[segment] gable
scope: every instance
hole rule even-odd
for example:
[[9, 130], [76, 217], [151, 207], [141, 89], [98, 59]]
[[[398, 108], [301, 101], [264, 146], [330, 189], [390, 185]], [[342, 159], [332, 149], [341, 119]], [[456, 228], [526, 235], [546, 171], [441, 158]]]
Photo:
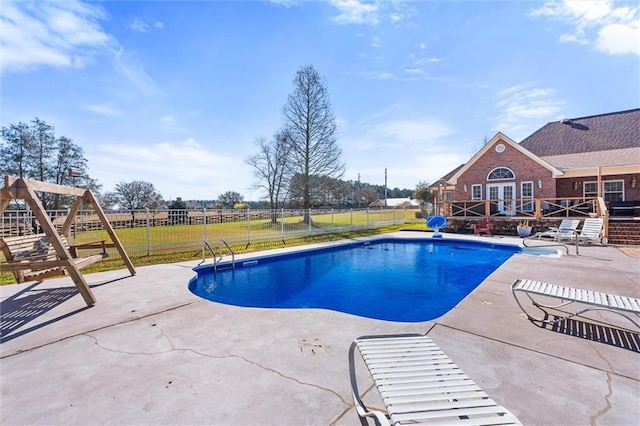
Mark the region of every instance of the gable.
[[[514, 151], [526, 157], [530, 161], [548, 170], [554, 176], [558, 176], [563, 175], [561, 171], [521, 146], [503, 134], [498, 132], [489, 142], [464, 165], [455, 172], [448, 181], [455, 186], [457, 179], [474, 166], [478, 162], [483, 162], [484, 157], [499, 155], [503, 152]], [[500, 162], [493, 159], [489, 161], [497, 167]]]

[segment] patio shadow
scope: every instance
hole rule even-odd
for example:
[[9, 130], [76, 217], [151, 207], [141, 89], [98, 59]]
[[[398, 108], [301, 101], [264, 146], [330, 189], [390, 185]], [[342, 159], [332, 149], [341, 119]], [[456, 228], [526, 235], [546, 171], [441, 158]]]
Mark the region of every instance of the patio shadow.
[[[83, 307], [22, 330], [18, 330], [54, 308], [55, 308], [79, 293], [75, 286], [54, 288], [38, 289], [38, 283], [34, 283], [21, 291], [0, 302], [0, 344], [11, 340], [91, 308], [89, 305]], [[91, 289], [123, 279], [119, 278], [97, 284], [90, 285]]]
[[76, 287], [63, 287], [39, 290], [36, 283], [26, 288], [22, 291], [4, 300], [0, 304], [0, 343], [3, 343], [62, 319], [88, 308], [86, 306], [82, 308], [13, 334], [12, 333], [79, 293]]
[[[534, 324], [541, 328], [558, 333], [585, 339], [613, 346], [640, 353], [640, 333], [630, 331], [625, 329], [613, 327], [609, 325], [599, 324], [578, 320], [574, 317], [553, 323], [552, 325], [546, 324]], [[554, 321], [562, 317], [552, 315], [551, 320], [547, 314], [544, 319]]]

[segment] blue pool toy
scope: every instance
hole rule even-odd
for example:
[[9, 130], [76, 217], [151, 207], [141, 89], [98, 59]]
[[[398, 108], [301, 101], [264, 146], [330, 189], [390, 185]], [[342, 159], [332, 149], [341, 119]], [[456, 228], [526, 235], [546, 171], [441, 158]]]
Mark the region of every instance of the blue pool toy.
[[435, 216], [431, 216], [427, 217], [426, 222], [427, 227], [434, 230], [433, 238], [442, 238], [442, 234], [440, 234], [439, 230], [445, 228], [447, 225], [447, 219], [443, 216], [437, 215]]

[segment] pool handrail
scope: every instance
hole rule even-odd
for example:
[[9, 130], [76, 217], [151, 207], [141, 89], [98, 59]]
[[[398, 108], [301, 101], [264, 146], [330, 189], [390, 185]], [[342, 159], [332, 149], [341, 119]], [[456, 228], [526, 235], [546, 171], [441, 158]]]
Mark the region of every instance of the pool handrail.
[[217, 271], [218, 263], [222, 260], [223, 254], [222, 247], [223, 243], [231, 254], [232, 260], [232, 269], [235, 269], [235, 253], [229, 244], [223, 239], [220, 240], [219, 248], [219, 252], [220, 258], [217, 258], [215, 251], [206, 238], [203, 242], [203, 259], [201, 263], [205, 261], [205, 257], [204, 253], [206, 247], [210, 251], [213, 256], [214, 271]]

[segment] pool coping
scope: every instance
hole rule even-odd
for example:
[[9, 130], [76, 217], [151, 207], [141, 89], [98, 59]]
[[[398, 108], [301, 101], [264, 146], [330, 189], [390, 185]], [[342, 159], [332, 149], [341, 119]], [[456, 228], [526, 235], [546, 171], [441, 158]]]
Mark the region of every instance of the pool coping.
[[[637, 397], [640, 392], [638, 353], [619, 347], [537, 327], [524, 318], [509, 291], [510, 282], [521, 277], [640, 297], [638, 262], [615, 247], [581, 246], [581, 256], [563, 256], [555, 260], [515, 254], [451, 311], [436, 320], [422, 323], [399, 323], [361, 318], [331, 311], [237, 308], [199, 299], [185, 288], [198, 261], [141, 267], [133, 278], [123, 270], [85, 275], [99, 302], [87, 309], [79, 295], [61, 298], [42, 314], [12, 331], [0, 347], [0, 406], [3, 424], [45, 423], [54, 424], [119, 423], [156, 424], [320, 424], [349, 425], [358, 422], [349, 395], [347, 352], [351, 339], [363, 334], [425, 332], [493, 398], [511, 411], [525, 424], [633, 424], [640, 415]], [[0, 287], [3, 305], [74, 288], [69, 277], [45, 281]], [[602, 312], [601, 318], [612, 327], [627, 327], [624, 321]], [[522, 243], [518, 238], [479, 237], [495, 243]], [[380, 407], [375, 390], [369, 387], [364, 401]], [[424, 232], [402, 232], [390, 234], [401, 238], [424, 237]], [[360, 372], [364, 390], [370, 377]]]

